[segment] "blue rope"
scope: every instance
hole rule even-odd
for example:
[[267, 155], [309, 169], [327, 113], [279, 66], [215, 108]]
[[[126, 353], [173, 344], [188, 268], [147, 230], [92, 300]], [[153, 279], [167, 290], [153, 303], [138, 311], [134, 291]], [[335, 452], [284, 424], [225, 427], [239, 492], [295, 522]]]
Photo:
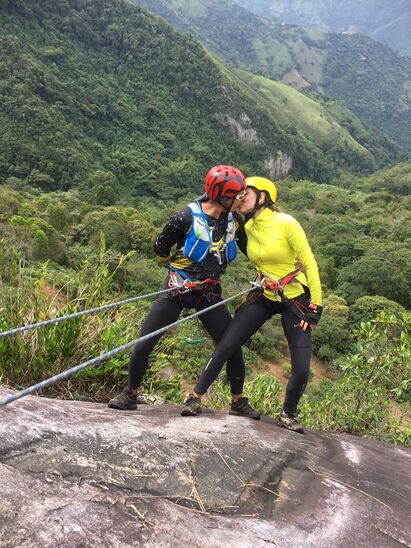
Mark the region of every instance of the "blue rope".
[[10, 336], [19, 333], [45, 326], [55, 324], [64, 320], [80, 317], [87, 314], [91, 314], [99, 311], [108, 309], [130, 303], [147, 298], [165, 293], [176, 289], [174, 287], [144, 295], [127, 299], [113, 303], [90, 309], [65, 315], [59, 317], [44, 321], [16, 328], [6, 331], [0, 333], [0, 338]]
[[7, 405], [25, 396], [38, 391], [60, 380], [66, 379], [73, 374], [78, 372], [88, 367], [96, 365], [122, 352], [130, 349], [139, 343], [147, 340], [163, 333], [187, 321], [233, 300], [251, 291], [248, 289], [221, 301], [213, 305], [184, 318], [180, 319], [175, 322], [146, 335], [123, 345], [101, 355], [76, 366], [34, 385], [15, 394], [0, 399], [0, 407]]

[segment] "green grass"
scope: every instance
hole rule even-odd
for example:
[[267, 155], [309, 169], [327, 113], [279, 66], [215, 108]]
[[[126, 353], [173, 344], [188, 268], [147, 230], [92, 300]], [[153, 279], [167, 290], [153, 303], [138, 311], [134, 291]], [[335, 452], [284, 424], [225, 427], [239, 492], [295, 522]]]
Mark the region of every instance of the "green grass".
[[309, 46], [301, 39], [288, 39], [286, 42], [289, 49], [294, 55], [293, 65], [310, 84], [316, 86], [317, 86], [319, 90], [323, 79], [323, 66], [326, 54], [324, 48], [316, 48], [311, 45]]
[[324, 145], [338, 141], [343, 145], [368, 156], [371, 158], [371, 153], [351, 136], [347, 129], [343, 128], [332, 116], [328, 109], [319, 103], [302, 94], [293, 88], [279, 82], [272, 81], [262, 77], [254, 76], [251, 79], [252, 84], [269, 99], [276, 103], [280, 102], [283, 114], [292, 119], [298, 129], [302, 132], [311, 135], [313, 139]]
[[258, 65], [267, 71], [267, 74], [277, 74], [279, 77], [292, 68], [293, 62], [288, 49], [284, 44], [278, 41], [264, 41], [257, 37], [255, 37], [252, 43]]

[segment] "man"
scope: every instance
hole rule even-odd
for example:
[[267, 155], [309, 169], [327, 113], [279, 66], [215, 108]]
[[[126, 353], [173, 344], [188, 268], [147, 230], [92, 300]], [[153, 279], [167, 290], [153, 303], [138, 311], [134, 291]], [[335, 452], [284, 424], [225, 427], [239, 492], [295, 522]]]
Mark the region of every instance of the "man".
[[[176, 321], [179, 317], [183, 308], [201, 310], [221, 301], [221, 276], [225, 271], [227, 264], [234, 260], [237, 254], [237, 245], [235, 239], [235, 223], [231, 211], [237, 199], [245, 195], [246, 184], [244, 176], [240, 170], [231, 166], [219, 165], [212, 168], [205, 177], [205, 194], [194, 202], [184, 207], [168, 221], [155, 243], [154, 250], [164, 266], [170, 269], [163, 288], [170, 287], [171, 291], [159, 297], [153, 304], [141, 328], [140, 337]], [[109, 401], [108, 406], [115, 409], [129, 410], [137, 408], [137, 396], [145, 373], [148, 367], [149, 355], [162, 335], [160, 335], [136, 345], [129, 362], [129, 386], [119, 395]], [[245, 373], [241, 347], [227, 361], [227, 372], [230, 384], [232, 397], [230, 413], [257, 419], [261, 416], [248, 404], [248, 399], [242, 396]], [[232, 319], [224, 304], [214, 309], [201, 315], [200, 320], [216, 343], [221, 339], [226, 328]], [[183, 408], [183, 414], [197, 414], [190, 405]], [[187, 284], [185, 290], [178, 289], [183, 283]]]

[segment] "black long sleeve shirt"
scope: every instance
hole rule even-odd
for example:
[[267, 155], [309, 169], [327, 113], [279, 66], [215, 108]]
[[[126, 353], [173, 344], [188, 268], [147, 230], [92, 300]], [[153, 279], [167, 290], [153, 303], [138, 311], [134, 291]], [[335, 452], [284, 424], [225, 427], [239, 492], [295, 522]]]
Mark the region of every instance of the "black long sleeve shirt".
[[[216, 279], [220, 279], [225, 270], [227, 265], [224, 252], [221, 254], [222, 264], [219, 264], [217, 258], [213, 253], [209, 253], [202, 263], [193, 262], [189, 259], [183, 256], [181, 249], [183, 246], [187, 235], [192, 225], [193, 219], [192, 212], [189, 206], [185, 206], [179, 212], [172, 216], [158, 237], [154, 245], [154, 250], [157, 255], [161, 257], [165, 257], [169, 256], [173, 247], [176, 246], [176, 251], [170, 261], [177, 268], [184, 271], [192, 278], [198, 280], [203, 280], [209, 278]], [[226, 233], [228, 218], [228, 213], [222, 213], [218, 220], [206, 214], [205, 215], [209, 226], [212, 232], [212, 240], [216, 242], [220, 241]]]

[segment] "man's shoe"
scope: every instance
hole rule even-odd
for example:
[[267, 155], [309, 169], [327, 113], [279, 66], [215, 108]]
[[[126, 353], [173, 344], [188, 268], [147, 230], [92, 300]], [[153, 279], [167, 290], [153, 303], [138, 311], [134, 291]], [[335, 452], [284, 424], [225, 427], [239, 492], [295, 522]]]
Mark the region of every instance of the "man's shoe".
[[137, 396], [133, 394], [131, 390], [127, 388], [119, 395], [111, 399], [108, 403], [108, 407], [110, 408], [122, 410], [133, 410], [137, 409]]
[[261, 417], [259, 412], [253, 408], [251, 406], [248, 401], [248, 398], [242, 397], [236, 401], [232, 401], [229, 413], [230, 415], [234, 415], [246, 417], [256, 420], [260, 420]]
[[283, 410], [279, 416], [278, 419], [280, 425], [288, 429], [289, 430], [294, 431], [300, 433], [304, 433], [304, 430], [302, 426], [301, 426], [296, 418], [296, 416], [290, 413], [287, 413]]
[[184, 403], [183, 407], [181, 411], [181, 416], [195, 416], [201, 412], [201, 399], [196, 397], [192, 394], [191, 393]]

